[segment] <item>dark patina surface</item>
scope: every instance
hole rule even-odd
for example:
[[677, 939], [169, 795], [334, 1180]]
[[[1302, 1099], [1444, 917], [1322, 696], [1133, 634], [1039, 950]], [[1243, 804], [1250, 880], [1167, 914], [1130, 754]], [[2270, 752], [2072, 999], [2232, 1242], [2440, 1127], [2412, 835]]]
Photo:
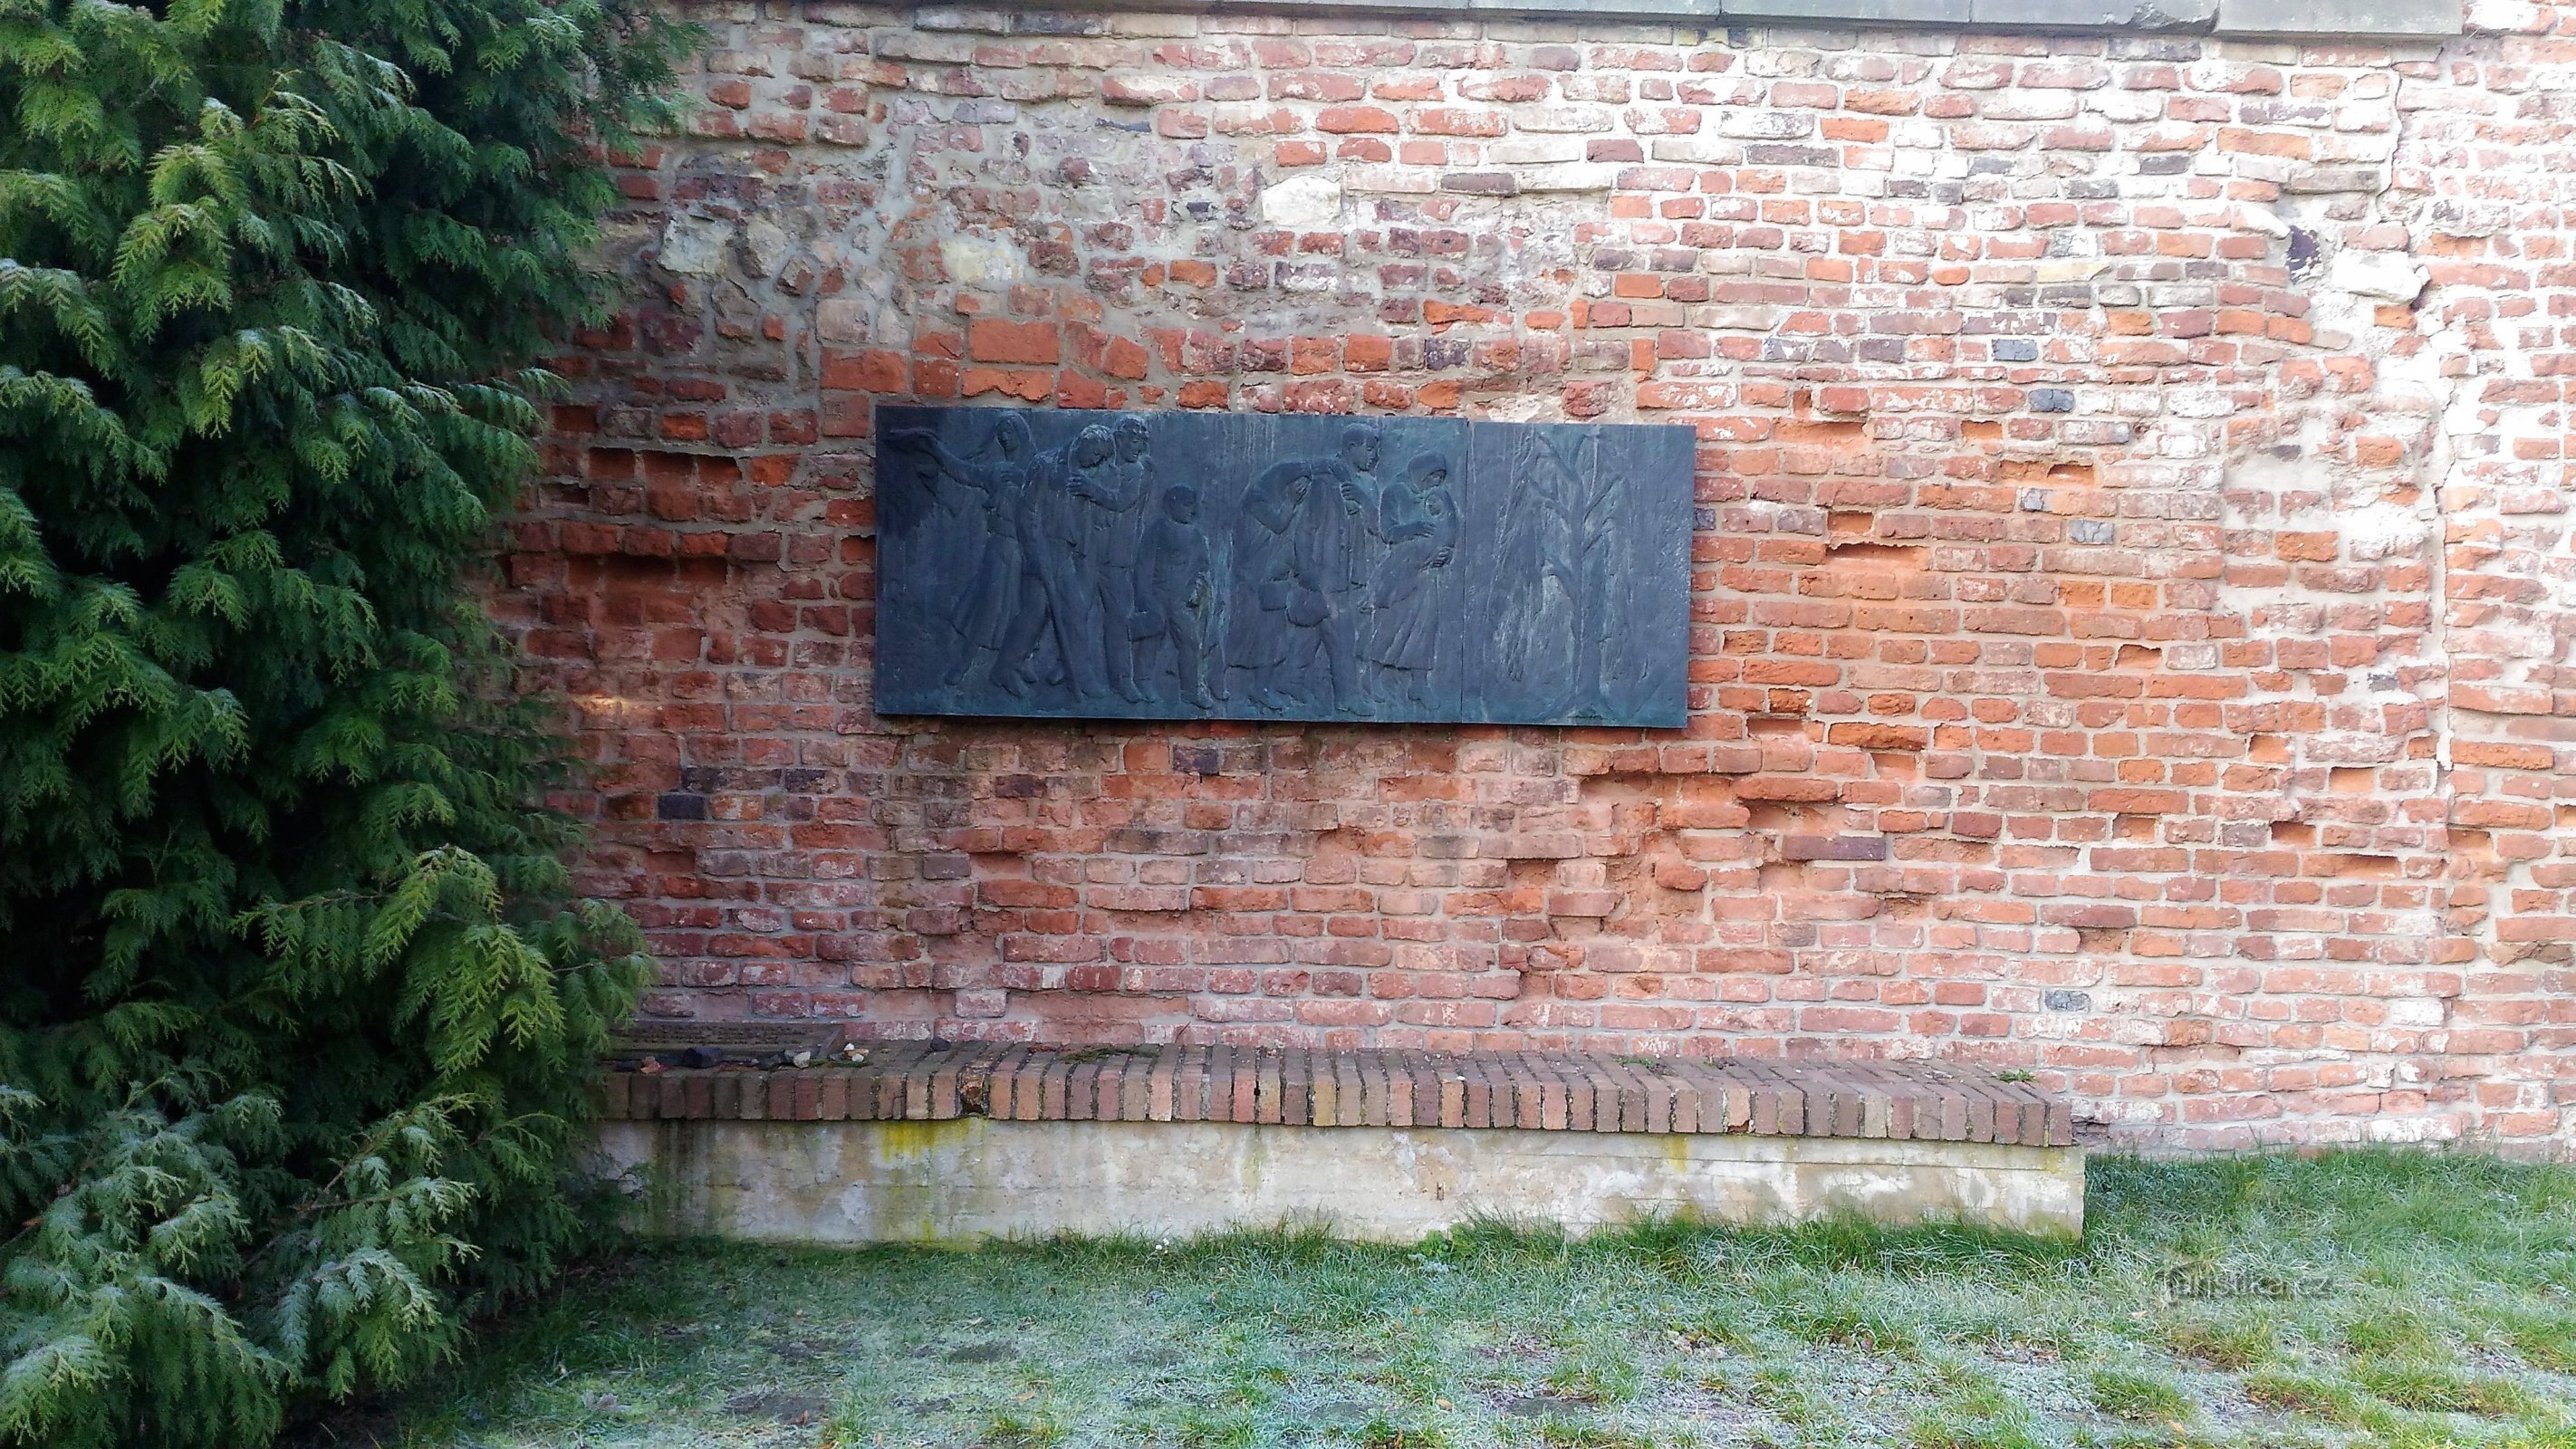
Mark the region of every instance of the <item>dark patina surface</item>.
[[1440, 419], [881, 406], [876, 417], [879, 544], [876, 703], [880, 713], [1115, 718], [1595, 723], [1679, 728], [1685, 715], [1693, 433], [1685, 427], [1508, 424]]

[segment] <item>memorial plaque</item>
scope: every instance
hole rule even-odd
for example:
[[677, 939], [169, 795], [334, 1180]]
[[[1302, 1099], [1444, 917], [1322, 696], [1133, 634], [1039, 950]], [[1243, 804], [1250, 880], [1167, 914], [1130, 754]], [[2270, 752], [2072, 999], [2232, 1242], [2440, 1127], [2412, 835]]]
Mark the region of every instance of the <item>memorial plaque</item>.
[[1685, 719], [1693, 431], [1677, 426], [1511, 424], [1438, 419], [1197, 412], [1133, 413], [884, 405], [876, 411], [878, 558], [876, 705], [880, 713], [1088, 718], [1544, 723], [1680, 727]]

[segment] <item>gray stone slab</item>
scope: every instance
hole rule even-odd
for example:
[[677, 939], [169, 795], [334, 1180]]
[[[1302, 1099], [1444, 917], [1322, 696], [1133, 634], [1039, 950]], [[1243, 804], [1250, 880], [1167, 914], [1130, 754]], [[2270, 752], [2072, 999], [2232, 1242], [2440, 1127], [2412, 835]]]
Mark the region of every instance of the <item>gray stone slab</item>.
[[2291, 35], [2327, 37], [2344, 36], [2376, 38], [2409, 36], [2434, 37], [2457, 35], [2464, 29], [2462, 0], [2220, 0], [2219, 33], [2231, 36]]
[[2020, 28], [2070, 27], [2146, 31], [2207, 28], [2216, 20], [2221, 0], [1971, 0], [1972, 23]]
[[[1320, 5], [1316, 0], [1225, 0], [1225, 10], [1289, 10], [1306, 17], [1350, 13], [1562, 19], [1569, 16], [1642, 21], [1676, 21], [1705, 24], [1720, 21], [1725, 0], [1331, 0]], [[1145, 0], [1152, 8], [1199, 9], [1180, 0]], [[1050, 4], [1059, 0], [1027, 0], [1032, 4]]]
[[[2464, 32], [2462, 0], [1328, 0], [1227, 0], [1226, 9], [1294, 11], [1302, 15], [1337, 12], [1439, 16], [1581, 17], [1652, 22], [1832, 25], [1958, 27], [2080, 32], [2199, 32], [2241, 38], [2274, 36], [2383, 38], [2452, 36]], [[1144, 0], [1150, 8], [1196, 9], [1177, 0]], [[942, 6], [942, 15], [987, 14]], [[1054, 0], [1024, 0], [1040, 7]]]
[[1136, 413], [884, 405], [876, 413], [878, 559], [876, 706], [880, 713], [1025, 717], [1601, 724], [1677, 728], [1685, 722], [1693, 432], [1680, 426], [1504, 424], [1453, 419], [1199, 412]]
[[1877, 25], [1914, 24], [1961, 25], [1971, 20], [1971, 0], [1720, 0], [1720, 13], [1727, 20], [1817, 23], [1841, 22]]

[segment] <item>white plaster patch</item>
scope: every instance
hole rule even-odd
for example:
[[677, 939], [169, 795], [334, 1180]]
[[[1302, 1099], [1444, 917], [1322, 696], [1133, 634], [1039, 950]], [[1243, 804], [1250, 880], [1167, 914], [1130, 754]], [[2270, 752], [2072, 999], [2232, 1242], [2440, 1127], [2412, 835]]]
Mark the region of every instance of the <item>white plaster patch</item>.
[[1691, 315], [1692, 325], [1701, 329], [1768, 332], [1778, 325], [1784, 313], [1783, 308], [1758, 304], [1720, 304], [1696, 309]]
[[1429, 194], [1437, 189], [1439, 176], [1427, 168], [1405, 167], [1390, 165], [1371, 166], [1363, 165], [1350, 168], [1344, 184], [1351, 190], [1404, 194]]
[[1518, 395], [1491, 400], [1483, 409], [1484, 416], [1497, 421], [1516, 422], [1536, 422], [1551, 411], [1557, 400], [1533, 395]]
[[1314, 172], [1291, 177], [1264, 187], [1259, 198], [1260, 215], [1265, 224], [1288, 228], [1328, 225], [1338, 218], [1342, 196], [1341, 185], [1331, 177]]
[[2239, 224], [2246, 228], [2277, 239], [2289, 237], [2292, 229], [2289, 223], [2270, 207], [2250, 204], [2245, 204], [2238, 207]]
[[987, 286], [1024, 280], [1024, 268], [1019, 248], [1008, 240], [970, 234], [943, 239], [939, 244], [943, 267], [950, 281], [959, 286]]
[[2411, 302], [2422, 292], [2430, 276], [2425, 266], [2403, 253], [2348, 251], [2336, 255], [2326, 282], [2331, 289], [2356, 295], [2394, 302]]
[[1567, 163], [1514, 169], [1511, 174], [1516, 188], [1521, 193], [1557, 192], [1605, 192], [1613, 189], [1619, 168], [1610, 163]]
[[703, 277], [715, 275], [722, 267], [727, 246], [735, 236], [737, 228], [733, 222], [723, 219], [684, 215], [672, 217], [663, 229], [658, 256], [659, 265], [665, 270], [678, 275]]
[[2393, 504], [2380, 503], [2343, 513], [2339, 522], [2349, 554], [2355, 561], [2373, 561], [2414, 556], [2427, 540], [2426, 524], [2414, 512]]
[[2091, 259], [2066, 259], [2042, 261], [2035, 266], [2035, 281], [2042, 285], [2086, 282], [2092, 281], [2111, 268], [2109, 259], [2095, 258]]
[[2443, 1024], [2446, 1014], [2446, 1003], [2436, 999], [2419, 999], [2393, 999], [2385, 1004], [2385, 1023], [2392, 1026], [2434, 1027]]
[[1487, 147], [1485, 160], [1495, 166], [1521, 166], [1583, 161], [1586, 145], [1577, 137], [1535, 137], [1495, 141]]

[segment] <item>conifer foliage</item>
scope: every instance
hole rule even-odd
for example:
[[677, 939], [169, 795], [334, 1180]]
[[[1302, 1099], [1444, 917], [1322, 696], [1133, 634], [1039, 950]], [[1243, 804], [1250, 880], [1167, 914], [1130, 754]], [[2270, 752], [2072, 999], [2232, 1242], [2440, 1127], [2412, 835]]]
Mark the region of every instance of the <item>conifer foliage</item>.
[[511, 705], [470, 580], [530, 462], [547, 331], [596, 312], [607, 294], [582, 258], [612, 187], [591, 149], [651, 115], [687, 35], [637, 0], [0, 0], [0, 1445], [256, 1445], [301, 1403], [394, 1383], [452, 1348], [465, 1314], [542, 1282], [582, 1231], [565, 1183], [589, 1068], [645, 969], [631, 925], [570, 893], [563, 822], [536, 807], [557, 753], [526, 707]]

